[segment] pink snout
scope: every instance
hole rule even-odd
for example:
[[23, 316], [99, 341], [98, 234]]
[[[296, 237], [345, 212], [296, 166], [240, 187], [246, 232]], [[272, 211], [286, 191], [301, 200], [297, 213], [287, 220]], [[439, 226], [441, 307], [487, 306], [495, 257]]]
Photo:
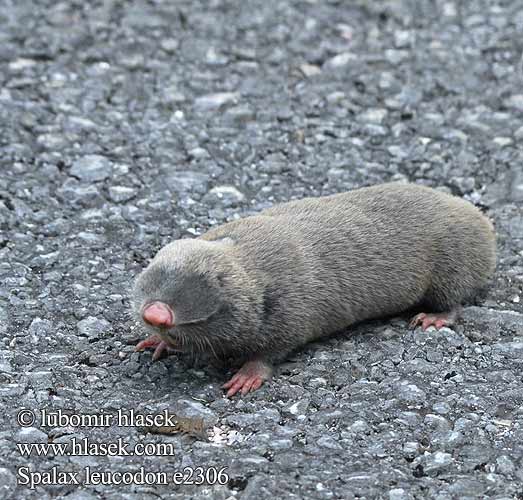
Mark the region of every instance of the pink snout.
[[142, 317], [145, 322], [153, 326], [160, 327], [170, 327], [174, 326], [174, 314], [171, 308], [166, 304], [160, 301], [156, 301], [145, 305], [142, 311]]

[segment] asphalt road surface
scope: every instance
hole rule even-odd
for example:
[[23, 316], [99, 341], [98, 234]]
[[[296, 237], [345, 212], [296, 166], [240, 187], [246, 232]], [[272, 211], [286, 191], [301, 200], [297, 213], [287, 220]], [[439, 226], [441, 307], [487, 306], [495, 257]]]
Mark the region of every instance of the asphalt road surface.
[[[519, 0], [486, 1], [430, 0], [244, 0], [139, 0], [61, 1], [0, 0], [0, 497], [31, 499], [306, 499], [523, 498], [523, 74], [523, 3]], [[172, 356], [153, 363], [150, 353], [134, 353], [134, 346], [144, 335], [129, 314], [129, 293], [133, 278], [161, 246], [178, 237], [186, 237], [285, 200], [334, 193], [387, 181], [409, 181], [445, 189], [480, 206], [496, 224], [500, 262], [489, 290], [467, 308], [456, 328], [425, 332], [407, 330], [407, 316], [366, 323], [298, 351], [279, 367], [273, 380], [249, 396], [225, 399], [221, 387], [228, 374]], [[141, 415], [175, 414], [186, 419], [170, 434], [153, 433], [149, 426], [120, 419], [131, 411]], [[71, 415], [109, 415], [106, 427], [99, 421], [71, 421]], [[65, 420], [42, 422], [42, 411], [68, 416]], [[67, 450], [19, 444], [66, 444]], [[104, 451], [99, 443], [120, 443], [120, 448]], [[194, 432], [193, 426], [203, 422], [207, 432]]]

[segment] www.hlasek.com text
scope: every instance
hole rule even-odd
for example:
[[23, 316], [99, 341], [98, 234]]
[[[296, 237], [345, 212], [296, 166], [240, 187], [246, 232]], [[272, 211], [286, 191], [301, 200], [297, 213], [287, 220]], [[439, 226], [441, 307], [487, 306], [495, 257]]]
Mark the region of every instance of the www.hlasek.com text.
[[150, 443], [138, 442], [132, 445], [126, 442], [121, 437], [112, 442], [95, 442], [86, 437], [79, 439], [73, 436], [70, 441], [57, 443], [17, 443], [16, 447], [21, 456], [27, 457], [32, 456], [175, 456], [175, 447], [173, 443]]

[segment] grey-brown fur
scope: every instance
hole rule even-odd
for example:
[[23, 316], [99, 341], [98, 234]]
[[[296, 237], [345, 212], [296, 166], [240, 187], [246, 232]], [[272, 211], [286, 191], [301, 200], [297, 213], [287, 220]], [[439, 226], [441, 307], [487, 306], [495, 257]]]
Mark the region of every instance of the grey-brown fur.
[[168, 303], [175, 311], [177, 327], [160, 333], [162, 337], [187, 350], [204, 351], [219, 358], [278, 360], [307, 341], [333, 333], [361, 320], [397, 313], [422, 303], [429, 311], [449, 311], [473, 296], [476, 291], [485, 286], [495, 267], [495, 237], [491, 223], [470, 203], [432, 189], [414, 185], [386, 184], [327, 197], [300, 200], [275, 206], [257, 215], [223, 225], [194, 240], [179, 240], [163, 248], [137, 280], [134, 297], [136, 311], [145, 301], [158, 300]]

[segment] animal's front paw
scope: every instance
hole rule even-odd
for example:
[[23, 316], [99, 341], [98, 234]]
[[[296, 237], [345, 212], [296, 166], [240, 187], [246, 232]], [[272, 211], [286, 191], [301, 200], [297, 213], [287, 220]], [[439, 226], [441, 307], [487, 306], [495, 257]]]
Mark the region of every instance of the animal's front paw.
[[260, 360], [246, 362], [238, 372], [232, 377], [230, 381], [224, 384], [221, 388], [228, 389], [226, 396], [231, 397], [240, 391], [242, 395], [246, 394], [257, 389], [262, 385], [264, 381], [269, 379], [272, 373], [272, 369], [270, 365], [265, 362]]
[[135, 348], [135, 351], [142, 351], [148, 348], [155, 348], [152, 358], [153, 362], [154, 361], [158, 360], [165, 352], [169, 353], [175, 350], [166, 342], [162, 340], [159, 336], [154, 334], [150, 336], [146, 339], [138, 343]]

